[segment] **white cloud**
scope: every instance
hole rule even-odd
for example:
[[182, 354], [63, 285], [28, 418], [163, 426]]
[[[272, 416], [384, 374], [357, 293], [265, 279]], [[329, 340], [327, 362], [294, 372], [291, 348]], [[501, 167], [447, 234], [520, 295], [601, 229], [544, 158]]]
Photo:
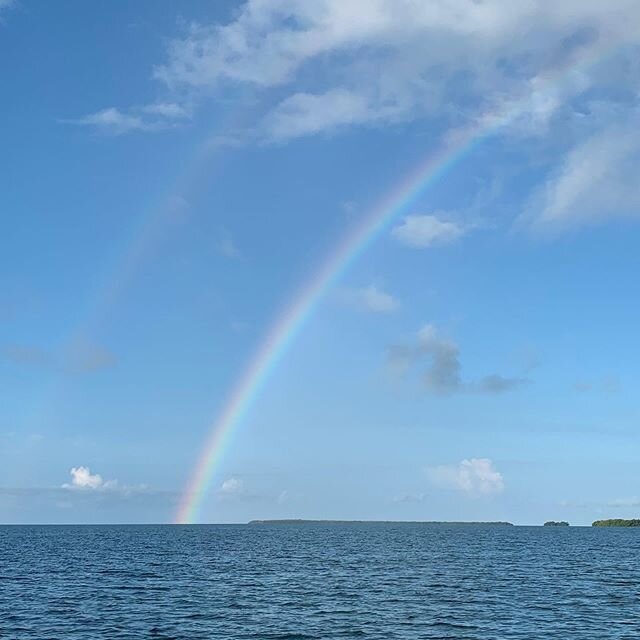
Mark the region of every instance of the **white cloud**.
[[173, 127], [180, 121], [189, 117], [189, 111], [184, 107], [175, 103], [154, 103], [124, 111], [114, 107], [106, 108], [79, 118], [63, 120], [62, 123], [92, 127], [103, 133], [113, 135], [121, 135], [133, 132], [151, 132], [158, 131]]
[[459, 223], [442, 219], [434, 215], [412, 215], [404, 218], [401, 224], [392, 229], [392, 236], [406, 246], [417, 248], [424, 248], [451, 243], [460, 238], [469, 230]]
[[231, 477], [223, 481], [220, 487], [220, 493], [226, 495], [236, 495], [244, 493], [244, 485], [243, 481], [235, 477]]
[[118, 135], [134, 131], [146, 131], [150, 130], [148, 124], [139, 116], [127, 114], [114, 107], [103, 109], [97, 112], [75, 119], [64, 121], [67, 123], [82, 126], [90, 126], [102, 131]]
[[455, 342], [443, 336], [435, 326], [429, 324], [421, 328], [417, 333], [412, 344], [396, 345], [390, 348], [388, 354], [388, 368], [395, 376], [404, 376], [415, 367], [426, 367], [421, 378], [427, 391], [439, 394], [448, 394], [466, 392], [497, 394], [511, 390], [523, 384], [525, 380], [519, 377], [507, 377], [493, 373], [476, 380], [466, 381], [462, 379], [459, 347]]
[[398, 300], [390, 294], [372, 284], [364, 288], [344, 290], [341, 296], [345, 303], [359, 310], [374, 313], [389, 313], [395, 311], [399, 306]]
[[215, 493], [217, 499], [229, 503], [252, 502], [258, 502], [266, 500], [273, 501], [273, 496], [268, 497], [263, 494], [254, 492], [251, 487], [246, 485], [245, 481], [235, 476], [231, 476], [222, 481]]
[[335, 88], [321, 94], [297, 93], [288, 97], [276, 106], [265, 120], [264, 125], [266, 138], [274, 140], [285, 140], [306, 135], [329, 132], [344, 126], [391, 119], [398, 111], [394, 104], [380, 105], [372, 104], [365, 96], [343, 88]]
[[190, 114], [189, 110], [182, 105], [171, 102], [159, 102], [157, 103], [150, 104], [141, 108], [142, 112], [154, 115], [158, 115], [168, 119], [179, 119], [188, 118]]
[[61, 485], [66, 489], [87, 489], [92, 490], [117, 488], [117, 481], [113, 480], [108, 481], [104, 481], [101, 475], [97, 474], [92, 474], [89, 467], [84, 466], [72, 467], [70, 471], [71, 477], [71, 483]]
[[[597, 84], [606, 84], [612, 75], [577, 62], [597, 59], [600, 52], [615, 51], [627, 61], [635, 59], [635, 52], [624, 51], [620, 44], [633, 41], [640, 28], [640, 6], [636, 0], [566, 0], [557, 3], [550, 0], [437, 0], [247, 0], [239, 4], [229, 23], [188, 23], [181, 34], [169, 42], [164, 63], [154, 67], [153, 76], [164, 84], [163, 99], [151, 105], [123, 110], [112, 107], [73, 121], [113, 133], [164, 130], [190, 114], [193, 106], [239, 88], [240, 104], [246, 88], [278, 97], [256, 117], [257, 127], [249, 131], [217, 134], [212, 144], [236, 146], [248, 140], [282, 141], [359, 125], [374, 125], [436, 117], [440, 127], [456, 126], [504, 112], [517, 112], [516, 123], [507, 123], [534, 136], [546, 131], [558, 113], [571, 113], [570, 102]], [[605, 59], [604, 65], [620, 75], [628, 65]], [[569, 73], [566, 69], [580, 66], [580, 70]]]
[[499, 493], [504, 490], [504, 480], [502, 474], [494, 467], [494, 463], [489, 458], [473, 458], [461, 460], [460, 464], [435, 466], [427, 469], [427, 474], [430, 480], [434, 485], [471, 494], [484, 494]]
[[530, 105], [520, 116], [536, 129], [545, 125], [572, 95], [586, 91], [592, 83], [588, 70], [582, 72], [582, 81], [566, 90], [557, 90], [555, 81], [547, 90], [544, 77], [574, 58], [580, 59], [634, 36], [640, 27], [640, 7], [635, 0], [612, 0], [608, 3], [579, 0], [556, 2], [541, 0], [441, 0], [435, 3], [416, 0], [247, 0], [228, 24], [190, 24], [185, 33], [170, 44], [167, 62], [155, 69], [155, 75], [171, 89], [208, 91], [235, 85], [251, 85], [258, 89], [283, 86], [288, 94], [263, 123], [272, 138], [280, 139], [332, 130], [338, 126], [396, 119], [410, 119], [447, 111], [459, 115], [471, 104], [493, 107], [510, 95], [530, 94]]
[[637, 187], [640, 179], [640, 119], [627, 124], [607, 127], [575, 146], [562, 161], [560, 165], [543, 186], [534, 193], [520, 222], [538, 231], [551, 232], [563, 231], [616, 218], [636, 216], [640, 215], [640, 192]]

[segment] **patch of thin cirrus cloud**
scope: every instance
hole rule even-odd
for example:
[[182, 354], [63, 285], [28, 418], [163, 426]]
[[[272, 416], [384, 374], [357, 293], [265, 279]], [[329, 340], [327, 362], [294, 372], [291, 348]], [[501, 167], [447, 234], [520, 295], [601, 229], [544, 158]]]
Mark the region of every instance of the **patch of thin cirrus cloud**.
[[[539, 231], [560, 231], [610, 218], [637, 215], [640, 194], [636, 190], [640, 124], [635, 102], [619, 91], [607, 91], [613, 70], [618, 81], [633, 84], [634, 47], [626, 46], [640, 30], [640, 4], [632, 0], [612, 0], [607, 3], [568, 0], [560, 3], [454, 0], [418, 3], [408, 0], [292, 0], [284, 4], [246, 0], [227, 24], [187, 22], [181, 34], [168, 41], [164, 62], [154, 67], [150, 77], [161, 84], [162, 97], [147, 104], [123, 108], [112, 106], [63, 121], [118, 135], [134, 132], [155, 132], [177, 127], [191, 120], [197, 107], [229, 90], [251, 88], [258, 93], [278, 88], [281, 98], [267, 107], [255, 130], [220, 133], [220, 138], [237, 145], [238, 139], [281, 142], [302, 136], [325, 134], [356, 126], [379, 127], [434, 118], [448, 122], [450, 131], [465, 122], [482, 121], [483, 114], [512, 109], [512, 101], [519, 100], [518, 116], [504, 130], [504, 135], [535, 137], [554, 145], [554, 130], [572, 133], [567, 147], [555, 150], [549, 173], [532, 195], [517, 223]], [[550, 64], [570, 69], [554, 82], [549, 82]], [[580, 60], [598, 59], [600, 64], [580, 65]], [[314, 65], [322, 64], [323, 74], [313, 74]], [[602, 56], [598, 52], [614, 50], [615, 56]], [[453, 81], [465, 77], [464, 85]], [[446, 233], [458, 233], [452, 226]], [[501, 64], [507, 58], [513, 65]]]
[[14, 344], [6, 346], [0, 353], [6, 359], [17, 365], [38, 368], [55, 370], [67, 374], [85, 374], [97, 372], [113, 366], [116, 362], [116, 358], [113, 353], [101, 345], [85, 340], [77, 340], [56, 351], [33, 345]]

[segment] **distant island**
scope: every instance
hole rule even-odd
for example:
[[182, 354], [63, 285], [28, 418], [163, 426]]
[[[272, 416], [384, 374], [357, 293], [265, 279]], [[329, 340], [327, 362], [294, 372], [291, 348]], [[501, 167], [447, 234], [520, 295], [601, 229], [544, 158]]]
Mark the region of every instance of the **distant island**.
[[253, 520], [248, 523], [250, 525], [337, 525], [360, 524], [409, 524], [432, 525], [463, 525], [486, 526], [514, 526], [512, 523], [499, 521], [481, 522], [467, 521], [386, 521], [364, 520], [319, 520], [297, 519], [273, 519], [271, 520]]
[[597, 520], [592, 523], [592, 526], [597, 527], [640, 527], [640, 519], [605, 519], [603, 520]]
[[544, 526], [555, 527], [566, 527], [570, 524], [566, 521], [548, 521], [544, 523]]

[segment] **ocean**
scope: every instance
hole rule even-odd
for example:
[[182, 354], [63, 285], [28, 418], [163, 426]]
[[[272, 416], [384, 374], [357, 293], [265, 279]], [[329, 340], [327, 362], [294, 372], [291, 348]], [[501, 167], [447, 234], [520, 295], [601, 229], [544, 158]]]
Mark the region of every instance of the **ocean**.
[[242, 639], [283, 640], [371, 638], [478, 639], [640, 639], [640, 529], [563, 528], [360, 523], [325, 525], [81, 526], [0, 526], [0, 638], [49, 640], [54, 639]]

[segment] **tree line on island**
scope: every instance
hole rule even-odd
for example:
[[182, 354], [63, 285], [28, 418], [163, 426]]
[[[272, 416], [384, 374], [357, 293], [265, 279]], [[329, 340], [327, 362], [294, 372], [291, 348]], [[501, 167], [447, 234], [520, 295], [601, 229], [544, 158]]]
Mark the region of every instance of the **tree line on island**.
[[252, 520], [247, 523], [250, 525], [351, 525], [356, 524], [401, 525], [405, 525], [409, 524], [414, 525], [470, 525], [493, 526], [514, 526], [513, 523], [501, 521], [489, 521], [485, 522], [467, 521], [394, 521], [372, 520], [337, 520], [315, 519], [267, 519], [263, 520]]
[[[333, 525], [356, 524], [390, 524], [394, 525], [405, 524], [440, 525], [471, 525], [494, 526], [514, 526], [509, 522], [500, 521], [478, 522], [468, 522], [454, 521], [450, 522], [442, 521], [377, 521], [355, 520], [319, 520], [297, 519], [272, 519], [268, 520], [253, 520], [248, 523], [250, 525]], [[597, 520], [592, 523], [592, 527], [640, 527], [640, 519], [605, 519], [601, 520]], [[548, 521], [544, 523], [544, 527], [566, 527], [570, 526], [568, 521]]]

